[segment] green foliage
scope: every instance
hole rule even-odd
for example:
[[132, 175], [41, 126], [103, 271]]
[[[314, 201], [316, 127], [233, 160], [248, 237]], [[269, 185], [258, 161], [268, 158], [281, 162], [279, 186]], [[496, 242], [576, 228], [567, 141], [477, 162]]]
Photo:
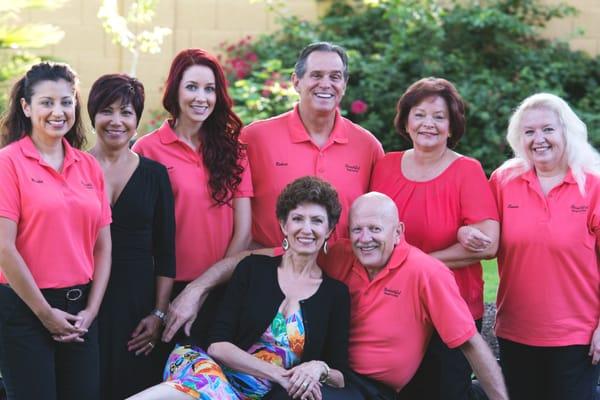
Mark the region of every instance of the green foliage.
[[[510, 113], [525, 97], [540, 91], [549, 91], [565, 98], [588, 125], [592, 142], [600, 146], [600, 57], [593, 58], [585, 53], [570, 50], [566, 44], [542, 39], [538, 32], [552, 19], [573, 15], [576, 11], [572, 7], [543, 5], [537, 0], [482, 0], [443, 2], [432, 0], [334, 0], [328, 12], [314, 23], [279, 14], [281, 29], [240, 46], [226, 48], [226, 63], [245, 54], [254, 54], [255, 61], [246, 63], [243, 68], [233, 68], [230, 79], [242, 79], [243, 91], [238, 91], [236, 83], [232, 92], [238, 110], [247, 121], [287, 109], [291, 97], [258, 99], [265, 82], [265, 65], [275, 65], [275, 60], [280, 60], [282, 66], [293, 66], [299, 50], [311, 41], [326, 40], [341, 44], [349, 50], [351, 76], [342, 107], [343, 114], [378, 135], [387, 151], [406, 148], [410, 145], [398, 137], [393, 128], [396, 101], [411, 83], [425, 76], [444, 77], [454, 83], [468, 105], [467, 116], [467, 132], [456, 151], [478, 158], [489, 173], [510, 155], [504, 136]], [[248, 103], [250, 96], [261, 107], [251, 108]], [[366, 107], [355, 107], [360, 100]]]
[[0, 114], [4, 111], [13, 77], [14, 78], [21, 75], [32, 65], [38, 62], [42, 59], [28, 51], [30, 49], [39, 48], [58, 43], [64, 37], [64, 32], [56, 26], [48, 24], [22, 24], [20, 17], [20, 13], [27, 10], [38, 9], [50, 10], [59, 8], [65, 4], [67, 0], [0, 0]]

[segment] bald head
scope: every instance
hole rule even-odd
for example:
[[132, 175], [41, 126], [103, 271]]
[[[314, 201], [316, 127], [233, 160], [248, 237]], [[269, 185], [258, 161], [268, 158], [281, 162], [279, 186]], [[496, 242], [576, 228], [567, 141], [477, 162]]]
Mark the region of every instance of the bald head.
[[397, 208], [392, 199], [382, 193], [371, 192], [358, 197], [353, 203], [349, 214], [350, 236], [354, 253], [363, 266], [370, 270], [383, 268], [387, 263], [395, 247], [399, 242], [402, 236], [403, 226], [399, 221]]
[[397, 225], [399, 223], [399, 219], [397, 207], [393, 200], [386, 195], [378, 192], [370, 192], [357, 197], [352, 205], [349, 216], [351, 220], [354, 214], [362, 215], [371, 214], [379, 214], [380, 216]]

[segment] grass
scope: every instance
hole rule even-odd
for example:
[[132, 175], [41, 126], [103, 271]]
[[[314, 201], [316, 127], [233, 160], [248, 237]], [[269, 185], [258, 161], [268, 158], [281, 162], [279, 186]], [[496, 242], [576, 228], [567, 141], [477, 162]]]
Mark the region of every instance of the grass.
[[498, 282], [498, 278], [497, 265], [496, 259], [482, 261], [483, 271], [483, 278], [485, 283], [484, 290], [484, 300], [486, 303], [491, 302], [495, 302], [497, 293]]

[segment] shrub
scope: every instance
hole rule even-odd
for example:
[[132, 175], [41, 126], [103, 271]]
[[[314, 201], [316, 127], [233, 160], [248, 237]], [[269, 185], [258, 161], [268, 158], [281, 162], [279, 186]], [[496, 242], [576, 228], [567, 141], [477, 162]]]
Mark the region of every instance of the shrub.
[[[562, 5], [545, 7], [536, 0], [505, 0], [453, 1], [445, 5], [433, 0], [339, 0], [333, 1], [328, 12], [313, 24], [294, 17], [280, 17], [282, 27], [278, 31], [225, 48], [226, 64], [234, 58], [245, 60], [243, 73], [237, 75], [236, 68], [230, 70], [229, 79], [233, 82], [232, 93], [237, 110], [245, 122], [273, 115], [289, 109], [295, 98], [289, 89], [279, 95], [273, 95], [274, 91], [264, 91], [275, 75], [280, 85], [288, 81], [290, 71], [301, 48], [314, 40], [327, 40], [343, 45], [349, 52], [351, 74], [345, 97], [341, 106], [343, 114], [373, 132], [388, 151], [406, 148], [410, 144], [402, 141], [394, 131], [392, 123], [398, 98], [413, 81], [428, 76], [439, 76], [454, 82], [467, 104], [467, 133], [457, 148], [459, 152], [478, 158], [489, 173], [510, 155], [504, 137], [510, 112], [526, 97], [538, 91], [549, 91], [565, 98], [588, 125], [592, 142], [600, 145], [600, 57], [593, 58], [585, 53], [570, 50], [566, 44], [542, 39], [538, 32], [549, 20], [575, 14], [575, 9]], [[245, 57], [253, 54], [251, 62]]]

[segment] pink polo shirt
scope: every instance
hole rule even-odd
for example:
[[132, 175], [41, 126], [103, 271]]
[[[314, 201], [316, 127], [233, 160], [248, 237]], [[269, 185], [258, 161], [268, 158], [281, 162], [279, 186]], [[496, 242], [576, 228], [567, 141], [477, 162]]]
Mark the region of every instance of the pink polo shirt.
[[[42, 159], [30, 137], [26, 137], [0, 149], [0, 216], [14, 221], [17, 225], [16, 248], [24, 260], [39, 288], [63, 288], [86, 283], [92, 280], [94, 271], [93, 251], [100, 229], [111, 222], [110, 207], [104, 189], [103, 173], [96, 160], [90, 155], [72, 148], [63, 138], [64, 160], [62, 170], [57, 172]], [[8, 283], [2, 271], [0, 265], [0, 283]]]
[[[387, 154], [375, 167], [371, 181], [371, 190], [383, 193], [392, 198], [397, 205], [400, 219], [405, 225], [406, 241], [427, 253], [447, 248], [457, 242], [457, 231], [463, 225], [476, 223], [488, 219], [499, 220], [496, 205], [484, 172], [479, 161], [462, 155], [450, 164], [439, 176], [427, 181], [413, 181], [403, 175], [401, 168], [403, 152], [393, 152]], [[482, 268], [479, 261], [468, 266], [452, 269], [461, 294], [469, 306], [474, 319], [480, 319], [483, 315], [483, 289]]]
[[332, 184], [338, 192], [342, 208], [342, 215], [332, 238], [347, 237], [347, 219], [350, 206], [355, 198], [367, 192], [372, 169], [377, 161], [383, 156], [382, 146], [371, 133], [341, 116], [336, 110], [335, 124], [327, 143], [321, 149], [313, 143], [302, 122], [296, 105], [293, 110], [273, 118], [252, 123], [243, 130], [242, 139], [247, 145], [248, 158], [252, 169], [252, 181], [254, 189], [254, 197], [252, 201], [253, 224], [252, 229], [253, 240], [267, 247], [279, 246], [283, 238], [275, 213], [276, 199], [287, 184], [300, 177], [308, 175], [316, 176], [325, 180]]
[[570, 171], [563, 182], [544, 195], [535, 172], [531, 170], [509, 181], [504, 181], [499, 177], [506, 171], [497, 171], [492, 175], [491, 186], [497, 200], [502, 225], [498, 261], [500, 278], [497, 302], [496, 335], [505, 339], [532, 346], [551, 346], [588, 345], [600, 318], [600, 275], [597, 251], [600, 240], [600, 177], [586, 174], [586, 194], [582, 196]]
[[[179, 139], [166, 120], [159, 129], [139, 139], [133, 147], [134, 151], [146, 157], [161, 163], [167, 168], [174, 195], [176, 228], [176, 281], [190, 281], [195, 279], [213, 264], [224, 257], [234, 233], [234, 209], [228, 205], [220, 206], [215, 205], [208, 184], [209, 174], [204, 165], [201, 153], [195, 151]], [[241, 183], [233, 197], [252, 197], [253, 193], [249, 167], [243, 159], [244, 170]]]
[[434, 327], [448, 347], [455, 348], [463, 344], [476, 333], [476, 328], [467, 306], [461, 297], [451, 272], [444, 264], [403, 241], [395, 248], [387, 264], [371, 282], [368, 277], [366, 270], [353, 255], [349, 240], [341, 240], [334, 245], [320, 264], [329, 275], [345, 283], [349, 288], [351, 299], [351, 318], [349, 340], [349, 355], [350, 365], [353, 370], [399, 390], [412, 378], [421, 363]]

